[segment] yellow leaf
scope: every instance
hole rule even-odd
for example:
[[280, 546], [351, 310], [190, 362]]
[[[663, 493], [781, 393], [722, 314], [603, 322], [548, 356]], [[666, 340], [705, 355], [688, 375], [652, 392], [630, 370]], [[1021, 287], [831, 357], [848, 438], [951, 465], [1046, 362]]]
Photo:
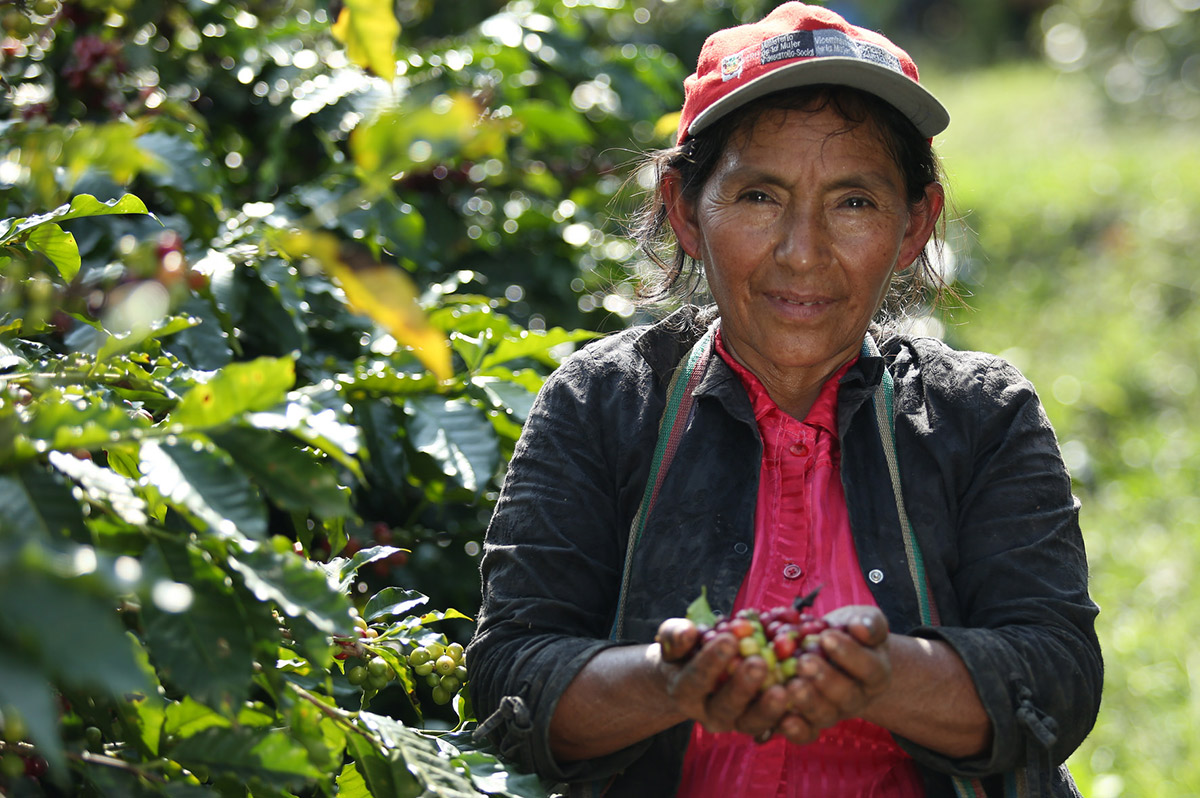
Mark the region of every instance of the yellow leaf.
[[417, 290], [411, 279], [401, 270], [361, 256], [355, 257], [355, 265], [351, 266], [338, 240], [328, 232], [298, 231], [283, 235], [275, 244], [281, 252], [292, 258], [309, 257], [318, 263], [342, 288], [353, 310], [368, 316], [389, 332], [399, 344], [410, 347], [425, 366], [440, 380], [452, 378], [451, 351], [445, 335], [431, 326], [426, 315], [417, 302]]
[[654, 137], [662, 139], [675, 140], [681, 116], [681, 112], [674, 112], [663, 115], [656, 123], [654, 129]]
[[347, 57], [354, 63], [389, 81], [395, 76], [396, 65], [395, 44], [400, 32], [400, 26], [394, 12], [392, 0], [345, 0], [345, 4], [331, 30], [332, 35], [346, 47]]

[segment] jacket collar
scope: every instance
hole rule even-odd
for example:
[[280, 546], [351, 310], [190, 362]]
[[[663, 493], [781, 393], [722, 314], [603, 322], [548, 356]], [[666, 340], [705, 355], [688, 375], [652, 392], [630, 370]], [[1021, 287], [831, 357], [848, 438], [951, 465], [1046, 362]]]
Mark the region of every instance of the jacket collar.
[[[658, 323], [648, 327], [635, 343], [635, 347], [664, 386], [669, 382], [674, 370], [709, 324], [716, 320], [714, 308], [688, 305], [674, 312]], [[870, 400], [882, 377], [885, 361], [884, 357], [873, 357], [863, 354], [841, 379], [838, 400], [838, 436], [843, 439], [851, 420], [865, 403]], [[753, 409], [737, 375], [715, 352], [695, 392], [696, 397], [711, 397], [719, 401], [732, 416], [755, 425]], [[879, 340], [879, 330], [872, 328], [871, 332]]]

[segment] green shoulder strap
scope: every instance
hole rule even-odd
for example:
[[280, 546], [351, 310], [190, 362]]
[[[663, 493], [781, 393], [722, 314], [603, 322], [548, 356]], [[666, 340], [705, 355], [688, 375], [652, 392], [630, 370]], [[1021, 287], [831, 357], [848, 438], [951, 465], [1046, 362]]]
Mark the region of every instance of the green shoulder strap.
[[635, 551], [641, 539], [650, 510], [657, 499], [659, 489], [673, 459], [694, 402], [694, 391], [703, 375], [714, 348], [713, 344], [717, 327], [714, 323], [694, 345], [676, 369], [668, 386], [666, 404], [659, 424], [657, 442], [642, 500], [630, 529], [616, 614], [609, 639], [619, 640], [623, 634], [627, 593], [631, 577]]

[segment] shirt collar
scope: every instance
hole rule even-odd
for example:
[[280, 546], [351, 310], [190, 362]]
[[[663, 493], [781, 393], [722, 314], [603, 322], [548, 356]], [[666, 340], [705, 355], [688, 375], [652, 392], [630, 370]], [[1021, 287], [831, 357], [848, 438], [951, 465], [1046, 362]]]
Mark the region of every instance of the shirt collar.
[[[723, 341], [723, 330], [719, 328], [716, 333], [715, 344], [716, 351], [739, 378], [747, 393], [752, 405], [756, 421], [761, 421], [763, 417], [774, 411], [783, 412], [769, 395], [759, 378], [733, 357], [726, 348]], [[809, 425], [818, 427], [837, 437], [837, 403], [839, 382], [858, 359], [857, 355], [829, 377], [823, 385], [814, 404], [802, 422]]]

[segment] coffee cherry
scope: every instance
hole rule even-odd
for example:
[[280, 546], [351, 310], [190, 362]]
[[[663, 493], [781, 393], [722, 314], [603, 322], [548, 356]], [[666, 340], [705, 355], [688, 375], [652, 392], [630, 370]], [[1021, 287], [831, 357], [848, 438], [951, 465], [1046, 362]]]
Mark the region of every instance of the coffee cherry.
[[440, 705], [446, 705], [451, 699], [452, 693], [439, 685], [432, 688], [432, 697], [435, 702]]
[[418, 648], [409, 654], [408, 661], [410, 666], [415, 667], [423, 665], [431, 661], [430, 653], [425, 648]]
[[435, 661], [435, 669], [438, 674], [444, 676], [451, 674], [457, 666], [455, 659], [448, 655], [444, 654]]
[[742, 609], [732, 618], [718, 619], [712, 627], [700, 625], [700, 645], [704, 645], [720, 634], [728, 634], [737, 639], [738, 655], [731, 661], [722, 681], [735, 671], [742, 660], [754, 656], [760, 657], [767, 664], [767, 673], [760, 688], [764, 690], [796, 676], [799, 657], [806, 653], [825, 656], [820, 644], [820, 635], [831, 627], [826, 620], [813, 616], [806, 611], [818, 594], [814, 592], [797, 600], [792, 606], [782, 606], [761, 610], [750, 608]]
[[371, 678], [383, 678], [385, 682], [391, 679], [394, 673], [390, 665], [381, 656], [376, 656], [367, 662], [367, 669]]
[[350, 668], [346, 673], [347, 678], [350, 684], [357, 686], [361, 685], [368, 679], [368, 670], [364, 666], [358, 665]]

